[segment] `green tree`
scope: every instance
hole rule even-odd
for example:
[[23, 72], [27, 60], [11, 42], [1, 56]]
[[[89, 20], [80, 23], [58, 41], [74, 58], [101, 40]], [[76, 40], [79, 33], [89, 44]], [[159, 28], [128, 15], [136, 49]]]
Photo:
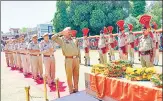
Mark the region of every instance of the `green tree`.
[[162, 20], [161, 22], [162, 16], [162, 1], [155, 1], [154, 1], [152, 6], [151, 4], [151, 8], [147, 10], [147, 12], [146, 13], [152, 16], [152, 18], [151, 22], [155, 21], [158, 25], [158, 28], [162, 27], [161, 26]]
[[69, 25], [69, 22], [66, 9], [68, 8], [66, 7], [68, 7], [66, 2], [64, 1], [57, 1], [56, 5], [57, 7], [57, 11], [54, 16], [53, 22], [53, 26], [54, 26], [56, 32], [58, 32], [62, 30]]
[[146, 4], [145, 0], [137, 1], [139, 0], [133, 0], [133, 7], [132, 12], [132, 16], [136, 17], [145, 13], [145, 8]]
[[[61, 31], [64, 27], [69, 26], [73, 29], [77, 30], [78, 31], [77, 36], [80, 37], [82, 36], [82, 28], [87, 27], [90, 29], [90, 34], [93, 35], [99, 34], [100, 30], [103, 29], [104, 26], [108, 26], [110, 25], [114, 27], [114, 31], [112, 32], [116, 32], [116, 22], [129, 16], [130, 10], [130, 3], [127, 1], [65, 1], [67, 2], [61, 1], [57, 1], [57, 11], [54, 16], [53, 23], [54, 27], [56, 32]], [[64, 20], [65, 18], [67, 20]], [[64, 16], [64, 19], [63, 18]]]

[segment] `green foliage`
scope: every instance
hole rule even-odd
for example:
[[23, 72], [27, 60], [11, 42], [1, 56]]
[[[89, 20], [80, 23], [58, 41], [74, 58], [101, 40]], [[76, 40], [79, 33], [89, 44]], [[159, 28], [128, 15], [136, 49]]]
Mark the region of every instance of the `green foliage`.
[[131, 15], [128, 15], [130, 16], [125, 19], [125, 25], [126, 23], [125, 28], [126, 28], [125, 31], [128, 31], [128, 25], [126, 24], [132, 24], [133, 26], [133, 31], [140, 31], [141, 30], [141, 26], [139, 22], [139, 20], [140, 16], [136, 17], [136, 18]]
[[115, 33], [117, 29], [116, 28], [116, 22], [119, 20], [124, 19], [129, 16], [130, 9], [131, 7], [129, 2], [127, 1], [57, 1], [57, 11], [54, 16], [53, 21], [53, 25], [55, 29], [55, 32], [58, 32], [62, 30], [66, 27], [69, 26], [73, 29], [77, 30], [77, 37], [81, 37], [82, 35], [82, 28], [87, 27], [90, 29], [90, 35], [94, 35], [99, 34], [100, 30], [103, 29], [104, 26], [110, 26], [110, 25], [114, 27], [114, 31], [113, 32]]
[[162, 16], [162, 1], [155, 1], [153, 5], [150, 6], [152, 6], [146, 13], [152, 16], [152, 18], [151, 22], [155, 21], [158, 25], [158, 28], [162, 27], [161, 26], [162, 20], [161, 22]]
[[132, 16], [136, 17], [145, 13], [145, 8], [146, 4], [145, 0], [139, 0], [141, 1], [136, 0], [132, 0], [133, 2]]
[[20, 33], [26, 33], [27, 32], [27, 28], [24, 27], [20, 29]]

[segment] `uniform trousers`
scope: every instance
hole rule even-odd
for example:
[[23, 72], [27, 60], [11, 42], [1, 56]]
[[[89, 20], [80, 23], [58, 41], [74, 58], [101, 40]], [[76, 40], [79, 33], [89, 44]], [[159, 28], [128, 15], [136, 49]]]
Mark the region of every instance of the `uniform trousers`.
[[106, 64], [107, 62], [107, 53], [103, 54], [104, 53], [99, 52], [100, 62], [102, 64]]
[[150, 57], [151, 59], [150, 55], [140, 55], [140, 59], [142, 67], [153, 67], [153, 62], [150, 61]]
[[52, 57], [43, 57], [43, 60], [45, 68], [45, 74], [47, 77], [48, 84], [52, 84], [50, 83], [53, 82], [55, 78], [55, 60], [54, 56], [50, 56]]
[[30, 72], [30, 66], [29, 55], [25, 55], [21, 54], [21, 59], [23, 70], [24, 75], [25, 74]]
[[7, 66], [9, 66], [9, 57], [8, 53], [5, 52], [5, 54]]
[[42, 57], [40, 56], [30, 56], [31, 62], [31, 69], [32, 73], [35, 78], [38, 76], [36, 75], [40, 75], [42, 77], [43, 72], [42, 63]]
[[[68, 88], [69, 86], [69, 91], [71, 94], [74, 90], [77, 91], [78, 91], [78, 87], [79, 75], [79, 58], [66, 58], [65, 61], [65, 69], [67, 78]], [[73, 82], [72, 80], [73, 78]]]
[[9, 58], [9, 63], [10, 67], [13, 67], [14, 66], [13, 61], [14, 61], [13, 54], [11, 53], [8, 54]]
[[19, 69], [23, 67], [22, 66], [21, 56], [18, 52], [17, 57], [17, 65]]

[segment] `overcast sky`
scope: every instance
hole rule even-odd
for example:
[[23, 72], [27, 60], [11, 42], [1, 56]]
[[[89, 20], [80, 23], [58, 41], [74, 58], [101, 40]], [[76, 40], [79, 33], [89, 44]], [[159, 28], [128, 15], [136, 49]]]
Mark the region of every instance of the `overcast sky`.
[[13, 28], [17, 28], [28, 27], [33, 28], [31, 27], [36, 27], [38, 23], [39, 24], [49, 22], [53, 17], [56, 10], [56, 1], [1, 1], [1, 31], [6, 32], [8, 32], [10, 27]]
[[[48, 22], [53, 18], [55, 11], [56, 13], [56, 1], [1, 1], [1, 31], [6, 32], [10, 31], [9, 30], [9, 28], [15, 28], [30, 27], [28, 28], [36, 27], [38, 23], [39, 24]], [[150, 1], [146, 2], [149, 3]]]

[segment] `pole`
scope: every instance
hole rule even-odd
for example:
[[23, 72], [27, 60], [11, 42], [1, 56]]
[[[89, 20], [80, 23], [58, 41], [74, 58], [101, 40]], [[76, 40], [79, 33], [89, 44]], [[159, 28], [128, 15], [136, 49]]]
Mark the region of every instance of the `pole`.
[[30, 101], [29, 94], [30, 86], [26, 87], [25, 86], [26, 96], [26, 101]]
[[58, 98], [60, 98], [59, 85], [58, 86], [59, 80], [57, 77], [56, 82], [56, 86], [57, 94]]
[[47, 94], [47, 86], [46, 85], [47, 77], [45, 75], [44, 80], [44, 93], [45, 101], [48, 101]]

